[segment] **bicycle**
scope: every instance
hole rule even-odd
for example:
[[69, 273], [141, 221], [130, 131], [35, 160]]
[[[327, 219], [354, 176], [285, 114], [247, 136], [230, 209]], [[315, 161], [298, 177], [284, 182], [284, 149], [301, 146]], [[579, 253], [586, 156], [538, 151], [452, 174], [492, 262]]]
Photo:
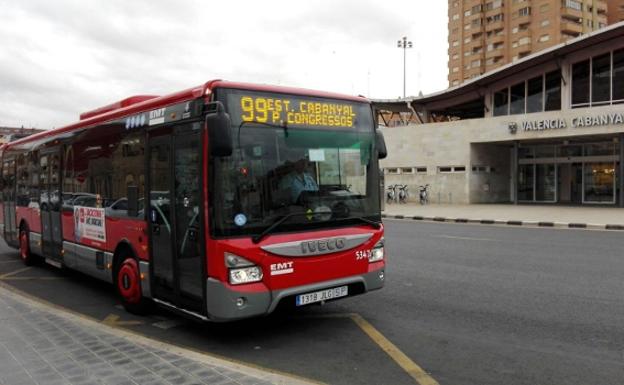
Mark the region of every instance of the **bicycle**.
[[408, 190], [408, 186], [406, 185], [398, 185], [398, 190], [399, 188], [398, 195], [398, 199], [399, 203], [403, 203], [403, 204], [407, 203], [407, 200], [409, 196]]
[[396, 189], [397, 185], [390, 185], [387, 187], [388, 191], [386, 193], [386, 202], [388, 203], [392, 203], [396, 201], [397, 194]]
[[424, 205], [429, 203], [428, 198], [428, 190], [429, 184], [427, 184], [423, 186], [419, 186], [419, 201], [421, 205]]

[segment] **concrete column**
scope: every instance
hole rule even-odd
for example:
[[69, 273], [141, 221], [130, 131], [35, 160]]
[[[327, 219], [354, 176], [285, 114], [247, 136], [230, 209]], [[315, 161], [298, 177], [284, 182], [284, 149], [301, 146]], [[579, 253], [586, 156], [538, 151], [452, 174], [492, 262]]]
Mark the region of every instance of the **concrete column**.
[[518, 203], [518, 164], [519, 146], [519, 142], [515, 140], [513, 147], [512, 153], [511, 172], [512, 184], [513, 203], [517, 205]]
[[619, 191], [620, 189], [619, 196], [619, 206], [624, 208], [624, 134], [620, 134], [619, 137]]

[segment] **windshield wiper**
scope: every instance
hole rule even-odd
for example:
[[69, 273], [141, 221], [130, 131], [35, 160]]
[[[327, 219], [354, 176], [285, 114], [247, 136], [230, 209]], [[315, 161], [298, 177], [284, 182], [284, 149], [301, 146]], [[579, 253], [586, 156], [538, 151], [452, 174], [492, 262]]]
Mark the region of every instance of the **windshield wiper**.
[[303, 212], [298, 212], [296, 213], [292, 213], [285, 215], [274, 222], [259, 234], [252, 237], [252, 242], [255, 244], [259, 243], [262, 239], [273, 231], [277, 227], [288, 219], [295, 216], [308, 215], [310, 214]]

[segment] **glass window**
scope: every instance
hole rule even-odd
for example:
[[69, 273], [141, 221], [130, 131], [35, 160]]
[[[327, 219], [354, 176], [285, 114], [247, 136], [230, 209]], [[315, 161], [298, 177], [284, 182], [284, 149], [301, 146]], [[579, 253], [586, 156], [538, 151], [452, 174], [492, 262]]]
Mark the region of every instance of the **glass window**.
[[28, 206], [29, 200], [29, 172], [27, 160], [27, 154], [20, 154], [17, 158], [17, 176], [16, 174], [17, 182], [17, 186], [16, 205], [25, 207]]
[[592, 103], [606, 102], [610, 100], [611, 54], [608, 53], [603, 55], [593, 58], [592, 69]]
[[536, 176], [535, 180], [536, 186], [536, 201], [544, 201], [546, 202], [555, 200], [555, 191], [556, 187], [555, 168], [556, 170], [555, 164], [536, 164]]
[[529, 80], [527, 84], [527, 113], [541, 112], [543, 108], [543, 78], [544, 77], [540, 76]]
[[624, 49], [613, 52], [613, 76], [612, 80], [613, 88], [613, 100], [624, 100]]
[[558, 70], [546, 74], [545, 79], [545, 99], [544, 110], [546, 111], [561, 110], [561, 80], [560, 71]]
[[538, 158], [550, 158], [554, 157], [555, 153], [555, 147], [551, 145], [546, 145], [542, 146], [536, 146], [535, 149], [535, 157]]
[[531, 159], [535, 157], [534, 152], [534, 147], [519, 147], [518, 150], [518, 158], [521, 159]]
[[525, 82], [523, 82], [510, 87], [510, 114], [521, 114], [525, 113]]
[[534, 169], [535, 165], [531, 164], [526, 165], [519, 165], [518, 172], [518, 200], [523, 201], [534, 201]]
[[584, 146], [585, 150], [585, 156], [594, 156], [615, 155], [615, 148], [614, 143], [610, 142], [602, 143], [588, 144]]
[[567, 146], [560, 146], [558, 152], [558, 156], [563, 157], [577, 157], [582, 156], [582, 146], [580, 145], [569, 145]]
[[508, 115], [508, 89], [506, 88], [500, 91], [494, 93], [494, 116], [499, 116]]
[[590, 74], [590, 59], [574, 64], [572, 70], [572, 104], [576, 105], [589, 104]]
[[584, 173], [584, 198], [585, 202], [604, 203], [615, 203], [614, 185], [615, 175], [615, 167], [614, 163], [586, 163]]

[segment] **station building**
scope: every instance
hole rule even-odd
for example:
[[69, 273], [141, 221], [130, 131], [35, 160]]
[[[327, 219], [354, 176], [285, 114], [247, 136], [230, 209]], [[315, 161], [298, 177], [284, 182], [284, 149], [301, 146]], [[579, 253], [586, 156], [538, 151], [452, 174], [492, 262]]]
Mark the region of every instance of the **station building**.
[[384, 170], [385, 185], [406, 184], [412, 200], [418, 200], [418, 186], [429, 184], [430, 201], [436, 203], [517, 203], [521, 202], [624, 206], [624, 65], [624, 21], [523, 58], [457, 86], [431, 95], [397, 100], [375, 100], [374, 104], [388, 149], [388, 157], [380, 162]]

